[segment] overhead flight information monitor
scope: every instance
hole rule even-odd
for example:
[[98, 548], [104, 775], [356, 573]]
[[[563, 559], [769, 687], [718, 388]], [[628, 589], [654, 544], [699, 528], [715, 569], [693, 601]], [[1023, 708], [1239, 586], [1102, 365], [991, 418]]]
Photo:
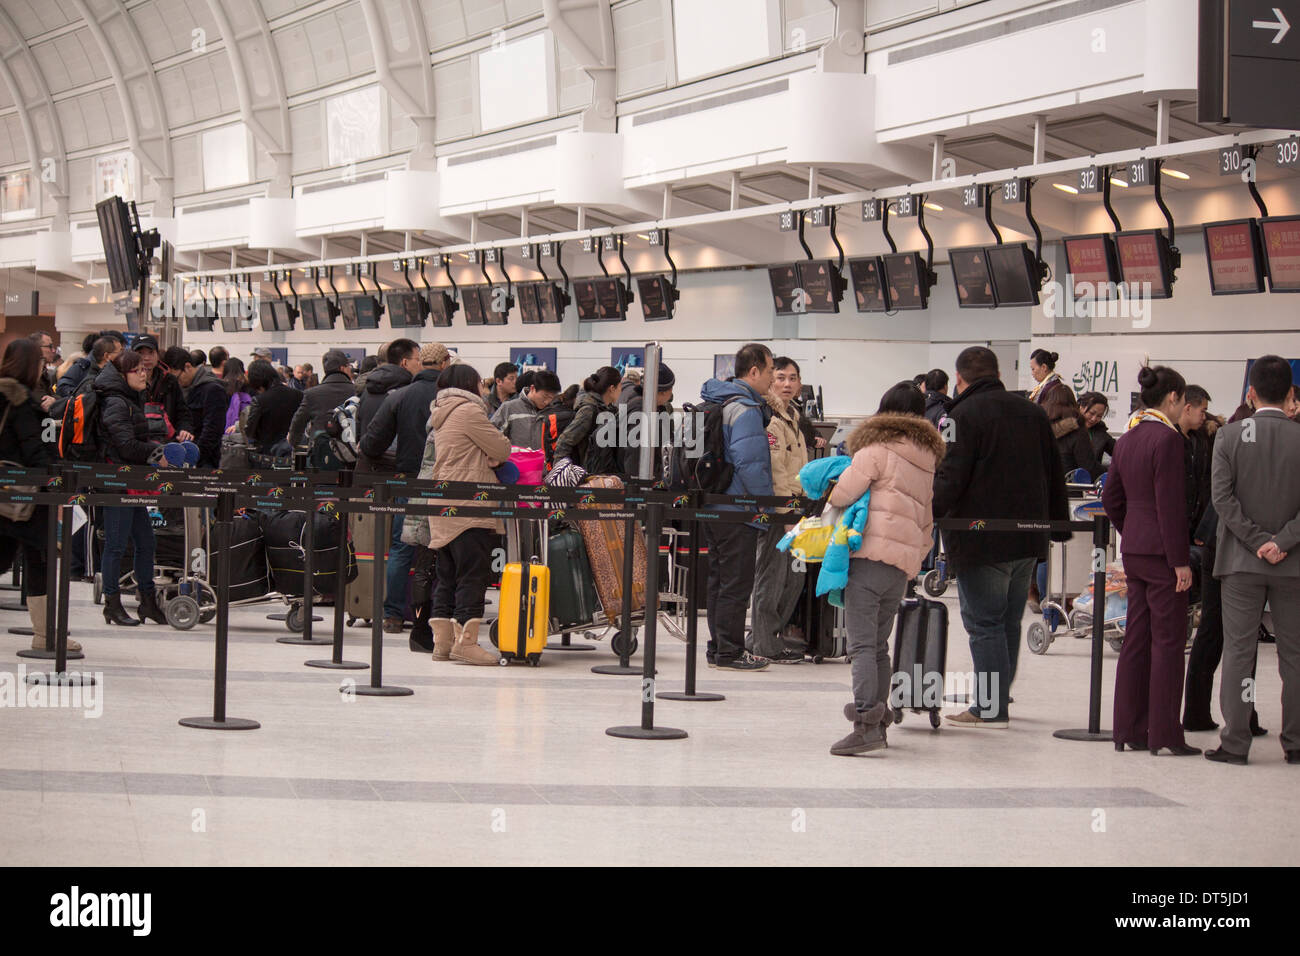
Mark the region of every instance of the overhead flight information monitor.
[[1157, 229], [1116, 233], [1115, 239], [1122, 280], [1127, 295], [1134, 296], [1142, 294], [1143, 288], [1149, 284], [1151, 298], [1170, 298], [1173, 277], [1168, 243], [1163, 233]]
[[950, 260], [954, 276], [958, 305], [962, 308], [992, 308], [997, 304], [995, 300], [987, 253], [984, 247], [970, 247], [950, 249]]
[[849, 260], [848, 264], [857, 310], [861, 313], [886, 312], [889, 307], [885, 294], [885, 284], [881, 259], [875, 256]]
[[1212, 295], [1262, 293], [1264, 289], [1264, 271], [1263, 256], [1256, 222], [1252, 219], [1225, 222], [1207, 223], [1203, 228]]
[[993, 284], [995, 302], [1001, 306], [1038, 306], [1040, 284], [1036, 257], [1026, 243], [1008, 243], [986, 247], [985, 251]]
[[1271, 292], [1300, 292], [1300, 217], [1269, 217], [1260, 221]]
[[801, 282], [797, 265], [792, 263], [770, 267], [768, 270], [775, 311], [780, 315], [787, 315], [807, 311], [807, 298], [803, 298], [803, 304], [796, 307], [796, 297], [800, 294]]
[[921, 310], [926, 308], [928, 297], [928, 291], [925, 279], [923, 261], [918, 253], [914, 252], [888, 254], [883, 257], [888, 291], [888, 298], [892, 309], [905, 310]]
[[1080, 236], [1066, 237], [1063, 241], [1066, 253], [1068, 274], [1073, 277], [1075, 299], [1096, 298], [1108, 298], [1121, 280], [1114, 243], [1110, 234], [1094, 234]]

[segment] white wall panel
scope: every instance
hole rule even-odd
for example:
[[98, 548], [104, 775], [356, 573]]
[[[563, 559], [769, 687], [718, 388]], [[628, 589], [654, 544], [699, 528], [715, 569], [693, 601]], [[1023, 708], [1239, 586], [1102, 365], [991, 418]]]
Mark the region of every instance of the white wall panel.
[[433, 69], [436, 111], [436, 135], [439, 142], [464, 138], [474, 134], [474, 104], [470, 57], [436, 64]]
[[664, 87], [667, 81], [665, 27], [663, 22], [664, 0], [634, 0], [612, 8], [612, 18], [617, 67], [617, 94], [620, 98], [639, 93]]

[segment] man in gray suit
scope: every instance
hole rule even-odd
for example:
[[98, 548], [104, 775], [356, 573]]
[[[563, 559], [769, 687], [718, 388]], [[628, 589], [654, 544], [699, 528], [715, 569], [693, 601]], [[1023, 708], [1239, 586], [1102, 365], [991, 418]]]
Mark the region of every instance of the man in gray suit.
[[1266, 601], [1272, 613], [1282, 687], [1283, 727], [1280, 738], [1288, 763], [1300, 763], [1300, 549], [1300, 485], [1290, 479], [1300, 471], [1300, 425], [1288, 419], [1283, 408], [1293, 385], [1289, 362], [1273, 354], [1257, 359], [1251, 369], [1248, 399], [1258, 408], [1253, 417], [1221, 428], [1215, 440], [1212, 471], [1212, 499], [1219, 517], [1218, 546], [1214, 575], [1222, 580], [1224, 648], [1220, 702], [1224, 720], [1219, 749], [1206, 751], [1207, 760], [1245, 765], [1252, 738], [1249, 722], [1254, 708], [1253, 670], [1260, 622]]

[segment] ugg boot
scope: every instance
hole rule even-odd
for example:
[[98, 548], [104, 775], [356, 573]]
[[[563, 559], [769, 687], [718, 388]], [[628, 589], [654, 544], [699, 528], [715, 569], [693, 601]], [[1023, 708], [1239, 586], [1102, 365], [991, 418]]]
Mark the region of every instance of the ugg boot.
[[[32, 650], [45, 650], [47, 646], [48, 623], [47, 618], [48, 605], [46, 596], [35, 596], [29, 595], [27, 599], [27, 606], [31, 620], [33, 633]], [[67, 643], [68, 652], [80, 651], [82, 645], [68, 638]]]
[[[893, 710], [884, 704], [885, 709], [880, 724], [881, 734], [886, 740], [887, 747], [887, 727], [894, 722], [895, 718]], [[855, 703], [851, 701], [844, 706], [844, 715], [848, 721], [856, 723], [859, 718]]]
[[478, 630], [483, 620], [475, 618], [460, 624], [455, 624], [455, 642], [450, 653], [450, 659], [462, 663], [476, 665], [496, 665], [499, 661], [498, 655], [479, 646], [477, 640]]
[[885, 748], [887, 744], [885, 738], [883, 721], [888, 708], [884, 703], [876, 703], [872, 708], [857, 715], [853, 731], [830, 748], [832, 755], [855, 755]]
[[451, 659], [451, 653], [457, 638], [458, 625], [453, 620], [445, 618], [432, 618], [429, 622], [433, 637], [432, 660], [437, 661], [446, 661]]
[[103, 599], [104, 603], [104, 618], [107, 623], [122, 626], [138, 626], [141, 622], [128, 614], [122, 605], [120, 593], [111, 595], [105, 594]]
[[166, 616], [158, 603], [156, 590], [147, 592], [141, 592], [138, 610], [139, 621], [143, 624], [151, 620], [159, 624], [168, 624]]
[[435, 648], [429, 618], [430, 609], [428, 604], [413, 604], [412, 608], [413, 624], [409, 637], [410, 651], [418, 653], [430, 653]]

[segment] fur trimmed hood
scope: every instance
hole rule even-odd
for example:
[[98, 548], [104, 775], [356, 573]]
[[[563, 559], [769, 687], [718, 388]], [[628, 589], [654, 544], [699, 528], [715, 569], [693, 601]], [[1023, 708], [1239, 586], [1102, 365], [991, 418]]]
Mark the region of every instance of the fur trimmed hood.
[[1053, 437], [1057, 439], [1061, 438], [1079, 429], [1080, 424], [1076, 418], [1068, 417], [1063, 418], [1051, 423]]
[[4, 398], [9, 404], [16, 406], [25, 403], [31, 395], [30, 390], [15, 378], [0, 378], [0, 397]]
[[941, 461], [946, 450], [945, 445], [937, 429], [922, 417], [902, 413], [884, 412], [872, 416], [860, 423], [850, 434], [846, 444], [848, 453], [852, 455], [871, 444], [890, 444], [900, 441], [907, 441], [921, 449], [934, 453], [936, 462]]

